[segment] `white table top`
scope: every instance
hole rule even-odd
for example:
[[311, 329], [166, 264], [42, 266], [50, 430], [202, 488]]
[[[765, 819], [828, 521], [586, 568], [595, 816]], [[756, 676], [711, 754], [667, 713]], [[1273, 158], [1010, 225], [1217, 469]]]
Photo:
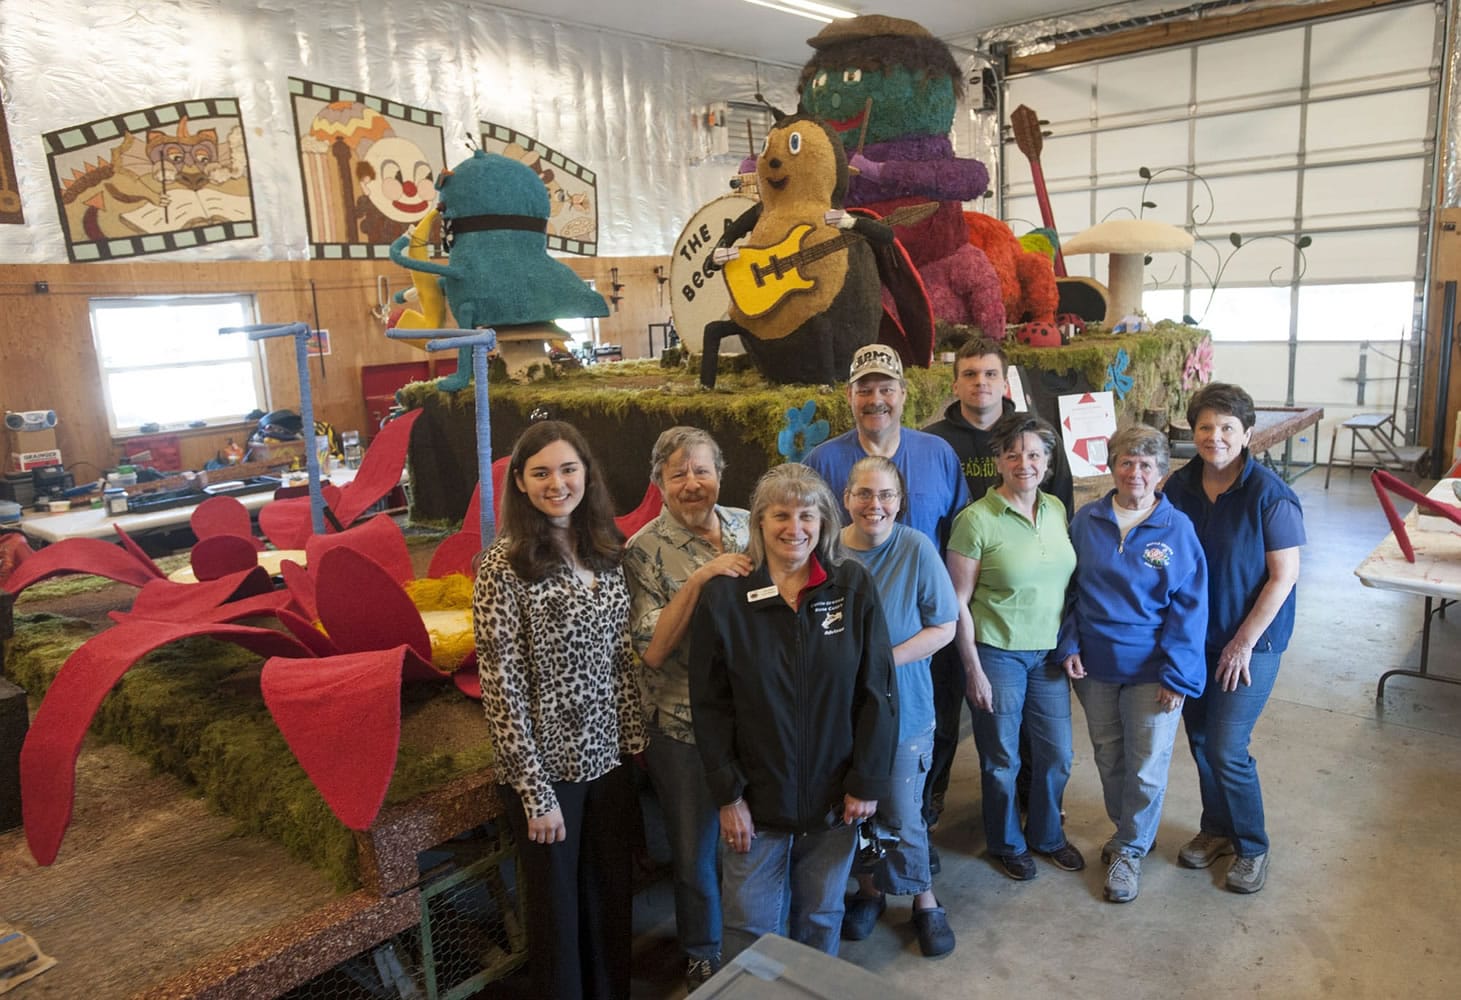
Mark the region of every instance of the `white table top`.
[[[129, 535], [140, 535], [148, 532], [187, 525], [198, 504], [153, 511], [109, 516], [103, 508], [90, 508], [54, 514], [26, 511], [19, 526], [25, 535], [48, 544], [71, 538], [116, 539], [113, 525], [120, 525]], [[274, 498], [272, 489], [236, 497], [247, 510], [256, 511]], [[356, 469], [338, 469], [327, 476], [336, 486], [342, 486], [354, 480]], [[285, 479], [286, 485], [301, 485], [308, 480]]]
[[[1449, 599], [1461, 599], [1461, 526], [1439, 517], [1426, 516], [1426, 527], [1420, 526], [1418, 511], [1413, 509], [1404, 518], [1408, 535], [1415, 552], [1416, 562], [1408, 563], [1392, 531], [1354, 571], [1363, 584], [1375, 588]], [[1446, 479], [1437, 483], [1427, 495], [1433, 499], [1457, 506], [1457, 496], [1452, 486], [1458, 480]]]

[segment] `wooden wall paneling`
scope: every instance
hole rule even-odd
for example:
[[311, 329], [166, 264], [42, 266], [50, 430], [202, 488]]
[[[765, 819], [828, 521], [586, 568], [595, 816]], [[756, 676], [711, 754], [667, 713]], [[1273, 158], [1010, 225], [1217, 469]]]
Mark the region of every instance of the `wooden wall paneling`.
[[[88, 292], [67, 287], [61, 266], [6, 267], [0, 278], [0, 292], [4, 297], [3, 317], [0, 321], [4, 363], [0, 368], [0, 408], [12, 410], [50, 408], [58, 413], [57, 442], [67, 466], [83, 462], [98, 469], [108, 464], [111, 451], [95, 351], [91, 341]], [[49, 293], [34, 292], [36, 282], [48, 282]], [[78, 470], [83, 477], [93, 476], [93, 469], [84, 467]]]
[[[383, 323], [371, 314], [377, 302], [376, 278], [384, 274], [393, 292], [410, 284], [406, 271], [387, 261], [178, 262], [153, 260], [96, 264], [0, 265], [0, 409], [54, 408], [60, 417], [56, 436], [67, 465], [88, 464], [78, 471], [83, 478], [117, 463], [123, 449], [109, 434], [100, 387], [100, 374], [91, 337], [89, 301], [92, 297], [222, 292], [254, 294], [261, 322], [305, 322], [314, 325], [317, 300], [320, 325], [331, 331], [332, 353], [326, 357], [323, 378], [318, 359], [310, 358], [309, 369], [317, 416], [341, 430], [356, 429], [372, 436], [360, 383], [360, 370], [367, 365], [418, 361], [426, 357], [415, 346], [385, 338]], [[601, 340], [622, 345], [627, 358], [648, 354], [647, 324], [668, 318], [668, 304], [661, 305], [654, 267], [668, 264], [668, 257], [565, 259], [581, 277], [594, 279], [607, 296], [612, 266], [619, 266], [624, 298], [618, 311], [600, 322]], [[266, 374], [273, 408], [298, 409], [299, 397], [292, 346], [276, 339], [264, 347]], [[242, 445], [253, 427], [241, 426], [178, 432], [185, 462], [197, 466], [215, 455], [231, 436]], [[48, 283], [49, 293], [33, 291], [39, 280]]]
[[[599, 336], [602, 343], [620, 344], [626, 358], [640, 358], [649, 356], [648, 324], [665, 322], [670, 316], [668, 288], [664, 291], [663, 302], [654, 269], [661, 265], [668, 274], [669, 257], [650, 257], [562, 258], [582, 279], [594, 281], [596, 290], [608, 301], [611, 293], [612, 268], [619, 267], [619, 281], [626, 286], [619, 292], [623, 297], [616, 312], [610, 302], [610, 315], [599, 321]], [[663, 342], [656, 338], [656, 351], [662, 350]]]

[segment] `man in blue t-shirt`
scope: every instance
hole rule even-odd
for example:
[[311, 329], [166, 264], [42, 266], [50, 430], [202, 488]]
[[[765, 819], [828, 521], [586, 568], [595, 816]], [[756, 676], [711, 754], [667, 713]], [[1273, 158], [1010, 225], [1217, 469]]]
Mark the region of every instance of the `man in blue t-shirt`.
[[[861, 348], [852, 357], [847, 394], [855, 422], [854, 428], [815, 447], [804, 462], [816, 471], [840, 499], [853, 464], [868, 454], [889, 458], [903, 475], [909, 492], [904, 514], [906, 524], [925, 535], [941, 553], [954, 517], [969, 501], [968, 491], [957, 455], [946, 441], [927, 433], [901, 426], [907, 391], [901, 362], [894, 349], [875, 343]], [[844, 507], [843, 523], [851, 521]]]

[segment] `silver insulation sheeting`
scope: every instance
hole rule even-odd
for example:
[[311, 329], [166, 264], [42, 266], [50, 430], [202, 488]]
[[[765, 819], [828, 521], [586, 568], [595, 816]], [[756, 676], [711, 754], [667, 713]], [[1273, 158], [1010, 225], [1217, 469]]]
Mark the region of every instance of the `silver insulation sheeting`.
[[748, 101], [758, 89], [781, 107], [794, 107], [796, 70], [455, 0], [422, 3], [399, 0], [177, 0], [143, 3], [113, 0], [5, 0], [0, 5], [0, 78], [26, 224], [0, 226], [0, 263], [52, 263], [68, 259], [41, 134], [140, 108], [188, 99], [236, 98], [245, 127], [258, 237], [190, 248], [187, 259], [303, 259], [309, 256], [302, 188], [287, 78], [293, 76], [372, 94], [443, 113], [448, 166], [468, 156], [465, 140], [484, 119], [534, 136], [596, 172], [600, 205], [598, 250], [601, 255], [665, 254], [687, 219], [705, 202], [726, 192], [746, 144], [732, 137], [731, 153], [714, 157], [705, 114], [713, 102]]

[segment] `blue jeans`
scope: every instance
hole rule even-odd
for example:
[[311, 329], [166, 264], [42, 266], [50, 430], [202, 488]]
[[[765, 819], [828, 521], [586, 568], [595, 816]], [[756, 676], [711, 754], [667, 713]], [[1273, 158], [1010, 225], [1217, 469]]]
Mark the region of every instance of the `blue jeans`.
[[1073, 683], [1085, 711], [1094, 759], [1101, 780], [1106, 811], [1117, 830], [1111, 841], [1120, 852], [1141, 858], [1150, 851], [1158, 829], [1168, 778], [1168, 771], [1181, 713], [1178, 709], [1166, 710], [1155, 700], [1161, 684], [1120, 684], [1085, 678]]
[[[747, 854], [726, 850], [722, 851], [725, 958], [729, 961], [765, 933], [784, 933], [792, 939], [833, 956], [838, 955], [846, 885], [856, 845], [855, 827], [845, 824], [829, 830], [800, 835], [757, 829]], [[784, 920], [789, 922], [789, 932], [783, 929]]]
[[891, 796], [879, 801], [878, 818], [899, 835], [899, 843], [888, 850], [882, 862], [878, 864], [874, 876], [879, 890], [894, 895], [915, 895], [931, 888], [931, 874], [929, 868], [928, 833], [923, 810], [923, 790], [930, 769], [934, 732], [932, 724], [926, 731], [898, 744], [893, 763]]
[[644, 754], [648, 772], [662, 808], [671, 854], [677, 935], [681, 950], [695, 960], [714, 958], [721, 954], [721, 907], [718, 860], [720, 833], [718, 811], [707, 785], [702, 761], [695, 746], [669, 737], [656, 728], [648, 727], [649, 742]]
[[[988, 851], [1001, 858], [1026, 853], [1030, 847], [1043, 852], [1051, 852], [1066, 844], [1059, 808], [1071, 769], [1072, 743], [1069, 682], [1060, 664], [1048, 659], [1048, 651], [1009, 651], [977, 643], [978, 656], [993, 689], [993, 712], [971, 708], [976, 746], [980, 757], [983, 816]], [[1019, 741], [1022, 722], [1031, 743], [1031, 784], [1026, 831], [1021, 831], [1015, 793], [1020, 764]]]
[[1251, 684], [1227, 693], [1219, 689], [1213, 677], [1220, 651], [1208, 650], [1206, 691], [1201, 698], [1187, 700], [1183, 711], [1190, 748], [1197, 768], [1203, 809], [1200, 824], [1202, 832], [1231, 838], [1238, 857], [1255, 857], [1268, 851], [1261, 789], [1255, 760], [1248, 751], [1252, 732], [1271, 693], [1279, 669], [1281, 653], [1252, 653], [1250, 663]]

